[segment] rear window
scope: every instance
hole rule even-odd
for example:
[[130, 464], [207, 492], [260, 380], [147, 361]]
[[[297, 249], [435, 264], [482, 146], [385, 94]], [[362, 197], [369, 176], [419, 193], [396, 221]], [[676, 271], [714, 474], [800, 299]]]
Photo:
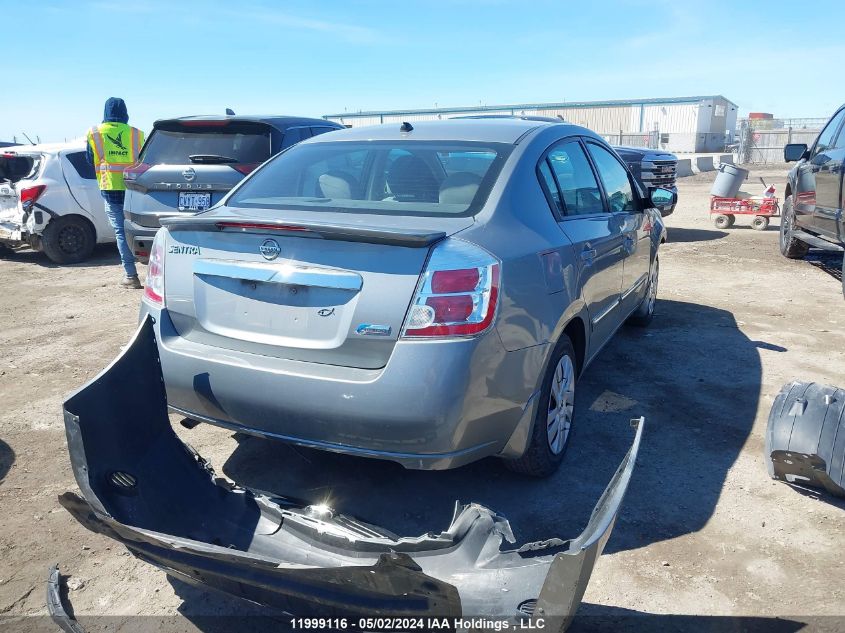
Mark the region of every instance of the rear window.
[[0, 180], [15, 182], [22, 179], [31, 178], [35, 176], [38, 170], [41, 160], [41, 156], [33, 156], [19, 155], [12, 153], [0, 153]]
[[271, 135], [269, 127], [262, 125], [229, 124], [222, 126], [173, 126], [155, 129], [142, 150], [141, 161], [150, 165], [169, 164], [181, 165], [207, 162], [240, 163], [262, 163], [271, 156]]
[[352, 142], [302, 143], [279, 155], [257, 172], [232, 194], [226, 205], [250, 208], [276, 208], [398, 215], [470, 215], [476, 213], [483, 205], [511, 149], [511, 145], [468, 142], [389, 141]]

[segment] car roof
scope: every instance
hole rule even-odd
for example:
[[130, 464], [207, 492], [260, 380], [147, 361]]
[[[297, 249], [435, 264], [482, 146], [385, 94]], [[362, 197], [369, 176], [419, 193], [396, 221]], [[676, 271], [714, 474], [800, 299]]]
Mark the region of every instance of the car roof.
[[30, 145], [17, 145], [0, 148], [0, 154], [5, 153], [12, 153], [20, 155], [47, 154], [65, 153], [71, 151], [81, 151], [86, 149], [85, 139], [77, 139], [73, 141], [60, 143], [45, 143]]
[[431, 141], [470, 141], [515, 144], [529, 132], [542, 127], [561, 127], [561, 135], [576, 134], [596, 136], [593, 132], [585, 128], [561, 122], [556, 123], [545, 121], [527, 120], [519, 118], [492, 118], [448, 119], [443, 120], [410, 122], [411, 131], [403, 131], [403, 127], [408, 124], [400, 122], [344, 129], [309, 139], [302, 143], [321, 143], [339, 141], [412, 140]]
[[320, 126], [342, 128], [340, 124], [320, 118], [312, 118], [282, 115], [197, 115], [163, 119], [154, 121], [154, 128], [166, 123], [191, 121], [192, 122], [212, 121], [216, 122], [223, 120], [235, 122], [258, 122], [267, 124], [281, 129], [293, 126]]

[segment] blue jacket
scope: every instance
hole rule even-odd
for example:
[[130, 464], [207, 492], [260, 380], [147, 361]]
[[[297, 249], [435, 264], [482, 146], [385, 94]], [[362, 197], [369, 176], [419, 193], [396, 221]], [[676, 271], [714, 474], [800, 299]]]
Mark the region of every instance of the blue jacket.
[[[119, 98], [111, 97], [105, 103], [104, 109], [103, 122], [111, 122], [128, 123], [128, 113], [126, 105], [123, 99]], [[86, 144], [86, 154], [88, 163], [94, 168], [94, 156], [90, 144]]]

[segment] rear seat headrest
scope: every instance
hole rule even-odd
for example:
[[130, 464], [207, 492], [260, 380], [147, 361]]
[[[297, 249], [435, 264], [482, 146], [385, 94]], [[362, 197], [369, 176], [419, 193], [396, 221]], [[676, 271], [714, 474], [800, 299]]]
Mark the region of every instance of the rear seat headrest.
[[471, 172], [457, 172], [445, 178], [440, 187], [439, 198], [439, 202], [445, 204], [458, 204], [469, 205], [474, 198], [479, 188], [481, 181], [481, 177]]

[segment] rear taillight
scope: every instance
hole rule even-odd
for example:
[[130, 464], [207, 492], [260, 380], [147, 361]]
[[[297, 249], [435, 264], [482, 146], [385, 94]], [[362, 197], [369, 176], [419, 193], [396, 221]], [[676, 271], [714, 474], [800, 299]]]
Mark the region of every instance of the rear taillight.
[[165, 236], [165, 231], [161, 228], [156, 234], [150, 250], [148, 269], [145, 284], [145, 290], [144, 297], [147, 302], [157, 306], [163, 306], [164, 302], [164, 262], [165, 250], [164, 246]]
[[495, 316], [500, 284], [500, 264], [494, 257], [479, 247], [457, 239], [449, 239], [435, 247], [420, 281], [402, 333], [402, 337], [440, 337], [477, 335], [489, 328]]
[[19, 193], [19, 198], [23, 209], [27, 211], [34, 205], [40, 196], [44, 193], [46, 186], [44, 185], [40, 185], [36, 186], [21, 189]]
[[256, 169], [261, 163], [247, 163], [243, 164], [237, 164], [231, 165], [235, 170], [245, 175], [247, 175]]
[[136, 163], [126, 168], [123, 173], [124, 177], [124, 181], [131, 182], [135, 180], [153, 166], [145, 163]]

